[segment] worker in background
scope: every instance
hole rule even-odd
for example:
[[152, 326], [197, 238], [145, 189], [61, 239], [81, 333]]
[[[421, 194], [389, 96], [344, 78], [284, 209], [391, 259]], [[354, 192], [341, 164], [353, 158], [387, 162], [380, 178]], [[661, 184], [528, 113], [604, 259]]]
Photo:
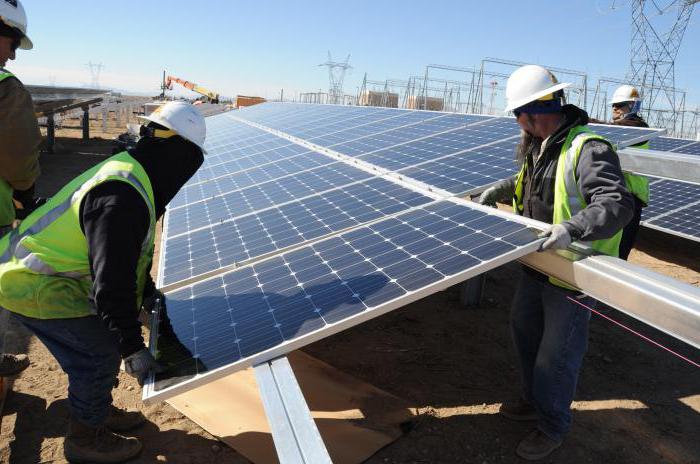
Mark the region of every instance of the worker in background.
[[144, 344], [138, 315], [153, 253], [156, 222], [169, 202], [203, 162], [202, 148], [206, 133], [204, 118], [192, 105], [182, 102], [169, 102], [147, 117], [135, 148], [113, 156], [75, 178], [0, 241], [0, 303], [44, 343], [69, 377], [69, 400], [71, 417], [63, 451], [69, 461], [105, 463], [121, 462], [137, 455], [142, 447], [139, 440], [117, 434], [142, 424], [146, 418], [138, 411], [124, 411], [113, 406], [111, 394], [122, 359], [127, 372], [142, 382], [149, 371], [161, 369]]
[[[41, 136], [31, 96], [19, 80], [10, 72], [5, 69], [8, 60], [14, 60], [17, 49], [29, 50], [34, 46], [27, 36], [27, 17], [20, 1], [0, 0], [0, 237], [10, 231], [16, 218], [16, 207], [20, 208], [19, 214], [24, 214], [34, 206], [34, 184], [40, 172], [38, 159]], [[4, 353], [4, 340], [10, 314], [0, 308], [0, 376], [10, 376], [18, 374], [29, 366], [30, 362], [25, 354], [16, 355]]]
[[[545, 239], [540, 250], [565, 249], [574, 241], [588, 242], [594, 250], [617, 257], [622, 229], [632, 216], [633, 198], [626, 188], [618, 157], [610, 143], [587, 128], [588, 118], [586, 112], [573, 105], [565, 104], [563, 90], [571, 84], [558, 82], [552, 73], [540, 66], [528, 65], [518, 69], [509, 77], [506, 90], [507, 110], [513, 112], [522, 130], [517, 154], [520, 170], [518, 175], [484, 191], [479, 200], [482, 204], [495, 205], [497, 201], [511, 199], [517, 214], [552, 224], [542, 235]], [[521, 396], [517, 400], [504, 402], [499, 411], [504, 417], [519, 421], [537, 421], [537, 427], [519, 443], [515, 452], [522, 458], [534, 460], [546, 457], [561, 444], [571, 425], [572, 415], [570, 408], [583, 358], [586, 351], [590, 313], [573, 301], [593, 307], [594, 301], [560, 281], [523, 266], [511, 312], [512, 333], [523, 381]]]
[[[634, 214], [631, 220], [624, 228], [620, 245], [619, 258], [627, 260], [636, 240], [642, 215], [642, 209], [648, 205], [650, 196], [649, 183], [646, 177], [625, 172], [625, 180], [628, 188], [633, 195], [635, 204]], [[612, 106], [612, 125], [640, 127], [644, 128], [649, 127], [645, 120], [639, 114], [642, 102], [639, 92], [633, 85], [622, 85], [616, 89], [610, 102]], [[631, 146], [635, 148], [649, 149], [649, 142], [645, 141]], [[605, 124], [605, 121], [591, 120], [591, 122]]]

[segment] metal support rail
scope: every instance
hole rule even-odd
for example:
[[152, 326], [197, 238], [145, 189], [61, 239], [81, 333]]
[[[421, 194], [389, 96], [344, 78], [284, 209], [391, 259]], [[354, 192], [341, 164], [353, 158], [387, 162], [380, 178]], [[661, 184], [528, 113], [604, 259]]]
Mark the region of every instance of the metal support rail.
[[632, 148], [630, 147], [618, 151], [618, 153], [623, 170], [629, 172], [633, 173], [689, 182], [700, 184], [700, 156], [652, 150]]
[[294, 464], [299, 463], [320, 464], [332, 462], [310, 412], [287, 358], [283, 357], [254, 366], [254, 371], [268, 421], [270, 425], [275, 446], [281, 464]]
[[557, 278], [612, 307], [695, 347], [700, 349], [700, 288], [692, 286], [613, 257], [599, 255], [586, 257], [584, 253], [568, 250], [555, 252], [532, 253], [521, 258], [521, 262], [541, 272]]

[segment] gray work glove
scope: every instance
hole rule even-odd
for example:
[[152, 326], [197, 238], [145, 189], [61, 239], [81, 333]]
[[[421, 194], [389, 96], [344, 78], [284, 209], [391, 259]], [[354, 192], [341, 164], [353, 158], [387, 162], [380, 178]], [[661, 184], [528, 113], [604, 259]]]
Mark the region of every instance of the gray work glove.
[[572, 238], [566, 227], [560, 224], [554, 224], [538, 235], [539, 238], [548, 237], [540, 246], [539, 251], [544, 251], [550, 249], [566, 249], [572, 242]]
[[480, 204], [492, 207], [497, 207], [497, 202], [512, 199], [514, 192], [514, 184], [511, 178], [499, 183], [484, 190], [479, 197], [478, 201]]
[[152, 370], [156, 373], [164, 372], [165, 368], [157, 362], [147, 348], [142, 348], [142, 349], [128, 356], [124, 360], [125, 371], [130, 375], [136, 378], [140, 386], [143, 382], [149, 371]]

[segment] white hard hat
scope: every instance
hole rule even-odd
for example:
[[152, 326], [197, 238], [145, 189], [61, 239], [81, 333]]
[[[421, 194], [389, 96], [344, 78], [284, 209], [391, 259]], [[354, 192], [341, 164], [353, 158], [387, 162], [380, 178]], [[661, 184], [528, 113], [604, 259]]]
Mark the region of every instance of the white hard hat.
[[206, 125], [203, 115], [192, 105], [188, 103], [180, 101], [174, 101], [166, 103], [155, 110], [148, 116], [138, 116], [142, 119], [156, 123], [168, 128], [175, 132], [180, 136], [190, 141], [202, 149], [206, 138]]
[[571, 85], [570, 83], [559, 83], [554, 75], [542, 66], [534, 65], [525, 65], [514, 71], [508, 79], [506, 87], [506, 94], [507, 104], [505, 110], [507, 112], [514, 110], [534, 101], [548, 97], [555, 92], [563, 89]]
[[609, 103], [610, 105], [627, 102], [638, 102], [642, 100], [638, 91], [634, 86], [630, 85], [622, 85], [616, 89], [613, 95], [612, 99]]
[[27, 19], [25, 11], [20, 0], [0, 0], [0, 19], [4, 24], [21, 32], [23, 36], [20, 43], [19, 48], [28, 50], [33, 48], [33, 44], [27, 35]]

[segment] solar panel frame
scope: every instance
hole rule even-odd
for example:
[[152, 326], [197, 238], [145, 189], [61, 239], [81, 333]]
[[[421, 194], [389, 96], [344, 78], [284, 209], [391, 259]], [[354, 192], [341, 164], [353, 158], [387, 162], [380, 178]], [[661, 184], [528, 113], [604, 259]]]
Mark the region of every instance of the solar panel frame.
[[[221, 294], [222, 284], [248, 292], [248, 285], [254, 285], [266, 295], [263, 299], [244, 295], [236, 303], [247, 312], [231, 322], [231, 328], [236, 332], [245, 320], [252, 333], [261, 333], [269, 318], [255, 319], [252, 311], [267, 311], [255, 301], [274, 301], [269, 308], [276, 308], [280, 317], [294, 317], [283, 310], [290, 303], [303, 310], [307, 305], [294, 288], [308, 289], [303, 292], [314, 307], [322, 312], [328, 297], [329, 311], [323, 314], [326, 325], [307, 325], [300, 336], [295, 335], [258, 351], [251, 346], [249, 355], [232, 362], [220, 358], [220, 366], [203, 374], [156, 391], [152, 378], [144, 387], [145, 400], [163, 399], [217, 379], [244, 368], [276, 357], [386, 313], [536, 250], [544, 239], [538, 238], [533, 226], [542, 224], [458, 199], [437, 201], [411, 211], [363, 225], [345, 233], [303, 245], [293, 250], [227, 273], [221, 274], [175, 290], [166, 294], [172, 304], [179, 304], [176, 294], [189, 293], [192, 302], [194, 286], [201, 286], [200, 298], [213, 293]], [[417, 280], [403, 271], [406, 260], [417, 260], [424, 275]], [[335, 271], [329, 280], [322, 271], [316, 279], [311, 271], [317, 267], [317, 255]], [[236, 338], [220, 337], [208, 340], [209, 344], [221, 342], [241, 347], [243, 334], [237, 332]], [[454, 223], [454, 231], [436, 226], [436, 235], [429, 234], [430, 225], [441, 221]], [[352, 280], [352, 274], [384, 280], [379, 288], [375, 282]], [[439, 244], [418, 253], [423, 236]], [[206, 303], [224, 310], [224, 301], [236, 296], [226, 296]], [[389, 243], [390, 252], [370, 251], [384, 241]], [[488, 242], [488, 236], [498, 227], [503, 232], [495, 242]], [[158, 329], [151, 331], [151, 346], [157, 347]], [[494, 250], [493, 244], [500, 240], [508, 251]], [[376, 270], [367, 274], [362, 262], [369, 262]], [[198, 366], [201, 351], [196, 350], [191, 362]], [[176, 315], [186, 327], [188, 317], [186, 312]], [[351, 308], [359, 297], [365, 309]], [[355, 293], [339, 294], [338, 284]], [[192, 341], [196, 344], [200, 336], [198, 332], [192, 332]], [[455, 250], [445, 254], [439, 250], [446, 246]], [[422, 237], [412, 237], [411, 230], [422, 233]], [[406, 243], [406, 251], [393, 243]], [[481, 228], [469, 232], [471, 223]], [[350, 297], [349, 306], [339, 300]], [[277, 264], [282, 259], [288, 272]], [[306, 277], [305, 286], [296, 276]], [[197, 319], [190, 321], [194, 331]], [[363, 259], [343, 257], [359, 255]], [[402, 291], [395, 291], [397, 284]], [[293, 325], [297, 319], [289, 319]], [[426, 263], [435, 262], [435, 266]]]

